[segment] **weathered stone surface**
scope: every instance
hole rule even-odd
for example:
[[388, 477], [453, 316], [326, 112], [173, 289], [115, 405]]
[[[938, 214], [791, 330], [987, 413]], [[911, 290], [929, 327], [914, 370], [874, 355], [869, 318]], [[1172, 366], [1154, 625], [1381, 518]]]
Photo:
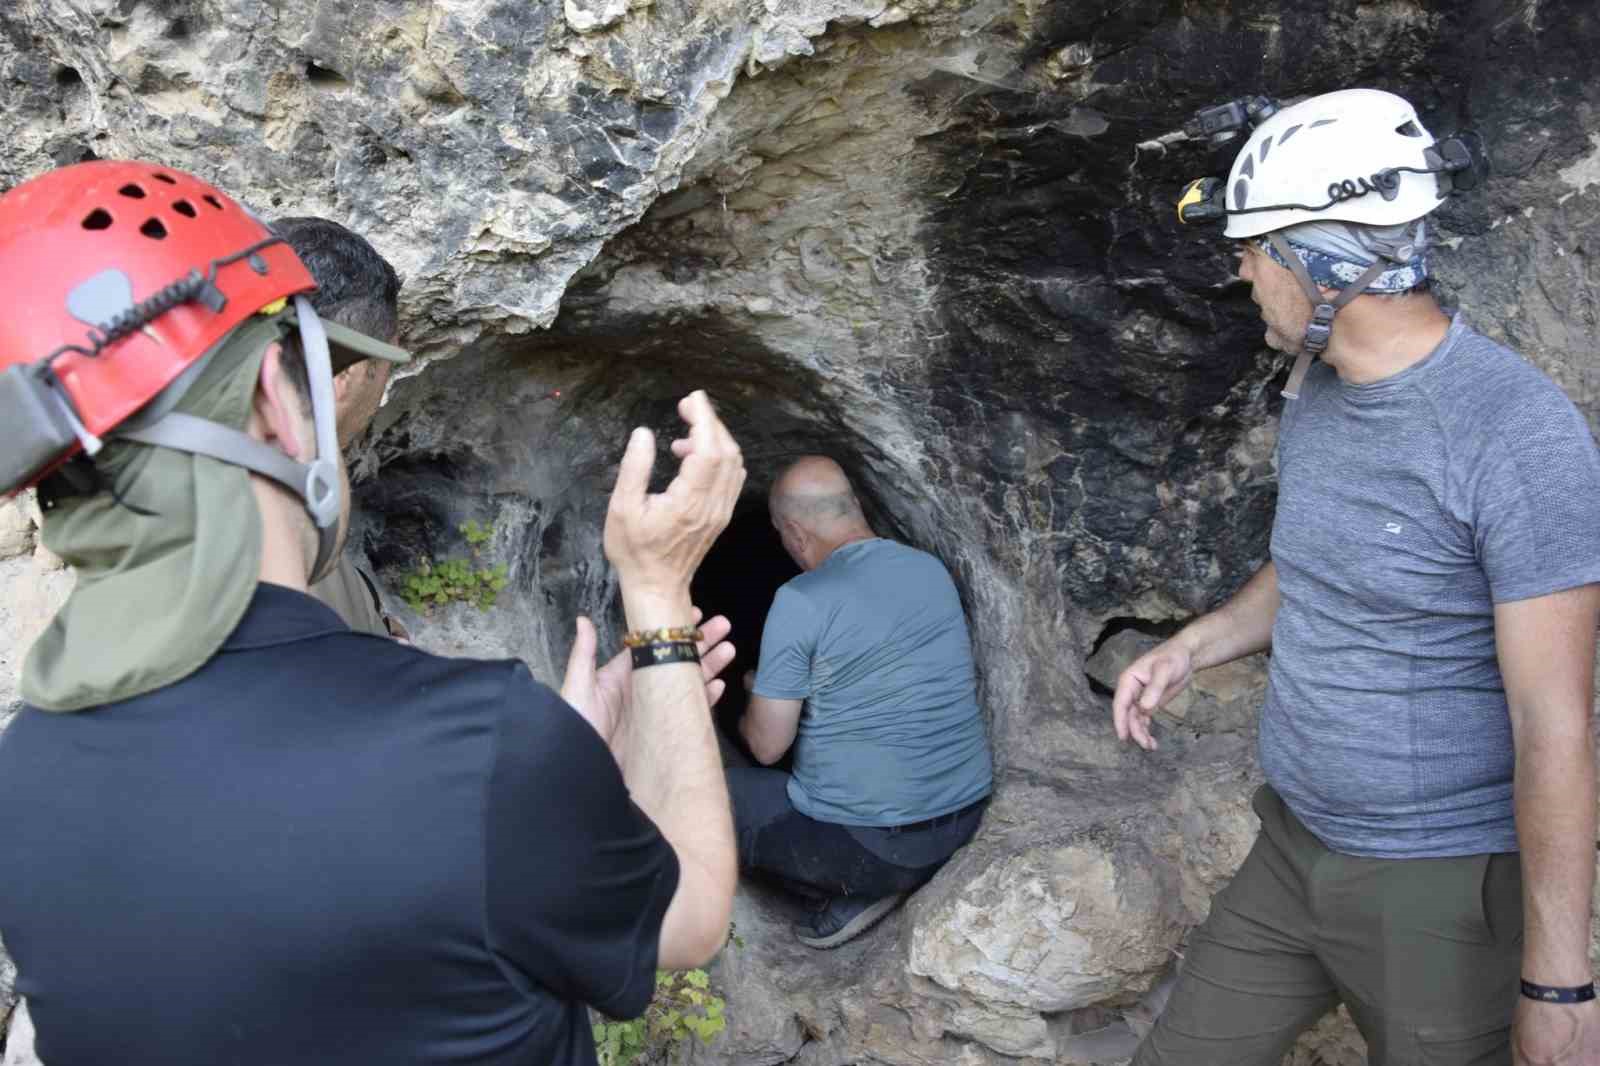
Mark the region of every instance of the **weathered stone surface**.
[[574, 30], [580, 33], [587, 33], [612, 26], [626, 14], [630, 5], [629, 0], [564, 0], [563, 8], [567, 23]]
[[1123, 996], [1169, 961], [1168, 949], [1181, 931], [1181, 915], [1172, 901], [1175, 885], [1161, 881], [1162, 867], [1149, 852], [1092, 838], [1041, 847], [986, 867], [921, 923], [912, 936], [910, 971], [978, 999], [1028, 1008], [1043, 1014], [1078, 1008]]
[[0, 501], [0, 561], [31, 552], [34, 546], [34, 525], [23, 500], [19, 499]]
[[23, 658], [35, 638], [49, 622], [70, 591], [74, 576], [67, 570], [41, 568], [32, 558], [25, 556], [0, 561], [0, 587], [6, 591], [0, 598], [0, 729], [8, 721], [18, 702], [18, 687]]
[[1347, 1010], [1341, 1006], [1338, 1010], [1327, 1015], [1315, 1026], [1307, 1032], [1285, 1060], [1284, 1066], [1365, 1066], [1367, 1060], [1365, 1043], [1359, 1035]]
[[35, 1048], [35, 1032], [26, 1001], [17, 1003], [4, 1030], [5, 1035], [4, 1054], [0, 1059], [0, 1066], [41, 1066]]
[[3, 944], [0, 944], [0, 1034], [6, 1037], [5, 1045], [7, 1050], [5, 1064], [9, 1065], [11, 1040], [9, 1034], [20, 1011], [16, 1010], [17, 998], [15, 987], [17, 972], [15, 966], [4, 950]]
[[[604, 500], [628, 426], [673, 430], [672, 400], [692, 386], [708, 387], [746, 449], [751, 510], [780, 461], [802, 450], [833, 453], [858, 477], [879, 530], [932, 550], [952, 566], [971, 615], [1000, 788], [983, 830], [964, 853], [863, 943], [818, 956], [789, 939], [786, 903], [752, 888], [738, 904], [745, 946], [717, 963], [732, 1028], [699, 1062], [895, 1063], [1112, 1062], [1153, 1012], [1152, 990], [1252, 839], [1253, 721], [1264, 679], [1259, 660], [1198, 676], [1154, 755], [1121, 748], [1108, 731], [1117, 649], [1220, 601], [1265, 558], [1274, 491], [1275, 391], [1284, 373], [1221, 246], [1176, 228], [1169, 201], [1182, 181], [1226, 164], [1193, 145], [1141, 148], [1203, 104], [1257, 90], [1290, 97], [1365, 82], [1409, 93], [1437, 132], [1469, 120], [1489, 137], [1495, 167], [1483, 190], [1440, 211], [1439, 290], [1552, 374], [1600, 428], [1600, 366], [1592, 350], [1600, 302], [1593, 263], [1600, 194], [1600, 23], [1589, 4], [1547, 1], [1511, 16], [1490, 0], [1331, 0], [1313, 20], [1284, 0], [1086, 5], [1020, 0], [701, 0], [330, 4], [233, 0], [40, 0], [0, 9], [0, 186], [87, 156], [154, 156], [213, 178], [268, 213], [330, 213], [366, 231], [406, 276], [405, 339], [428, 359], [398, 382], [355, 464], [363, 510], [356, 539], [392, 586], [419, 559], [466, 554], [456, 526], [468, 517], [495, 524], [486, 560], [508, 565], [512, 583], [490, 613], [448, 608], [409, 620], [421, 644], [453, 652], [518, 655], [553, 680], [581, 609], [616, 637], [615, 585], [598, 547]], [[24, 557], [0, 563], [0, 685], [22, 653], [17, 591], [42, 579]], [[1305, 1064], [1355, 1062], [1342, 1030], [1330, 1022], [1296, 1052]], [[1035, 984], [1012, 976], [1027, 958], [1048, 973]]]

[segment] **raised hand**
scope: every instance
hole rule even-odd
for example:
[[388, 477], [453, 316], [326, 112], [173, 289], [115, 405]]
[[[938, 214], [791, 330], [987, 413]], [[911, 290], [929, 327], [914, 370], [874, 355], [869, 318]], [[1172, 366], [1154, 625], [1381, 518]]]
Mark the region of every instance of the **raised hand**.
[[[678, 412], [690, 429], [687, 437], [674, 441], [671, 448], [681, 462], [678, 474], [662, 494], [647, 493], [655, 456], [654, 434], [642, 427], [633, 431], [623, 456], [607, 516], [604, 541], [606, 554], [620, 578], [626, 607], [637, 593], [676, 599], [687, 594], [688, 582], [718, 535], [726, 527], [746, 477], [741, 452], [703, 391], [696, 391], [679, 402]], [[655, 620], [630, 618], [630, 626], [682, 624], [678, 619]]]

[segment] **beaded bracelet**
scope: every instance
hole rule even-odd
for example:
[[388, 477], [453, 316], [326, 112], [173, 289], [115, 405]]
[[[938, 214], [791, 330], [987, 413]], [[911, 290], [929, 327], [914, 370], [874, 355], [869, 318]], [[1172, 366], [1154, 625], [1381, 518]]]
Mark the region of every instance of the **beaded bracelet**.
[[651, 666], [687, 662], [699, 663], [700, 658], [697, 646], [693, 641], [685, 640], [659, 641], [632, 647], [631, 654], [633, 668], [639, 669]]
[[637, 630], [627, 633], [623, 639], [624, 646], [635, 648], [657, 643], [698, 642], [703, 639], [703, 632], [697, 627], [688, 626], [684, 627], [666, 627], [650, 630]]
[[1592, 1001], [1597, 997], [1594, 983], [1573, 987], [1558, 987], [1539, 985], [1522, 979], [1521, 984], [1521, 993], [1524, 997], [1543, 1002], [1562, 1004], [1574, 1004]]

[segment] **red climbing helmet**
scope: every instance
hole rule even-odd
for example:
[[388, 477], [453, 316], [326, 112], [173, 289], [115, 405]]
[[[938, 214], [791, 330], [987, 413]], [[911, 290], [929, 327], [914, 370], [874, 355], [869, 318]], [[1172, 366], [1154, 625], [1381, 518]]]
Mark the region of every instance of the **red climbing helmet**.
[[[250, 212], [218, 189], [185, 173], [149, 163], [98, 161], [69, 166], [25, 183], [0, 198], [0, 421], [8, 438], [0, 446], [0, 494], [10, 494], [39, 481], [81, 452], [93, 457], [106, 435], [215, 457], [275, 479], [300, 495], [322, 535], [314, 577], [329, 566], [341, 507], [329, 338], [349, 363], [370, 356], [401, 361], [408, 357], [398, 349], [320, 322], [303, 296], [316, 285], [291, 248]], [[295, 307], [283, 326], [298, 325], [309, 374], [318, 457], [301, 464], [236, 430], [169, 411], [188, 381], [183, 374], [252, 315], [283, 312], [292, 297]]]
[[[0, 316], [0, 372], [30, 376], [68, 403], [32, 389], [45, 415], [61, 415], [49, 441], [61, 442], [63, 427], [73, 432], [64, 454], [50, 446], [46, 466], [75, 452], [91, 438], [103, 435], [151, 400], [217, 342], [252, 315], [286, 297], [314, 289], [313, 279], [291, 250], [243, 207], [213, 186], [170, 168], [134, 162], [96, 161], [65, 167], [23, 184], [0, 198], [0, 292], [13, 311]], [[15, 492], [44, 471], [16, 469], [24, 456], [13, 454], [3, 467], [0, 492]], [[0, 420], [11, 426], [17, 412], [0, 405]], [[13, 389], [0, 388], [0, 403], [27, 383], [13, 380]]]

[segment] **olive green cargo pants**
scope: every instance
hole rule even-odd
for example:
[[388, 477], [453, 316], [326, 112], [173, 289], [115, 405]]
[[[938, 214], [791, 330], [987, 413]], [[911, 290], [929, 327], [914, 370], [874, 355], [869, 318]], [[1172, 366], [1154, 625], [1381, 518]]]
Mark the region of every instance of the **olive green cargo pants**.
[[1498, 1066], [1511, 1063], [1510, 1024], [1518, 993], [1522, 936], [1520, 861], [1516, 853], [1441, 859], [1383, 860], [1352, 857], [1330, 851], [1293, 816], [1276, 793], [1263, 785], [1252, 802], [1263, 824], [1260, 835], [1234, 880], [1215, 897], [1209, 919], [1192, 933], [1177, 984], [1166, 1009], [1134, 1058], [1134, 1066], [1279, 1066], [1297, 1036], [1340, 1001], [1346, 1004], [1369, 1045], [1369, 1066]]

